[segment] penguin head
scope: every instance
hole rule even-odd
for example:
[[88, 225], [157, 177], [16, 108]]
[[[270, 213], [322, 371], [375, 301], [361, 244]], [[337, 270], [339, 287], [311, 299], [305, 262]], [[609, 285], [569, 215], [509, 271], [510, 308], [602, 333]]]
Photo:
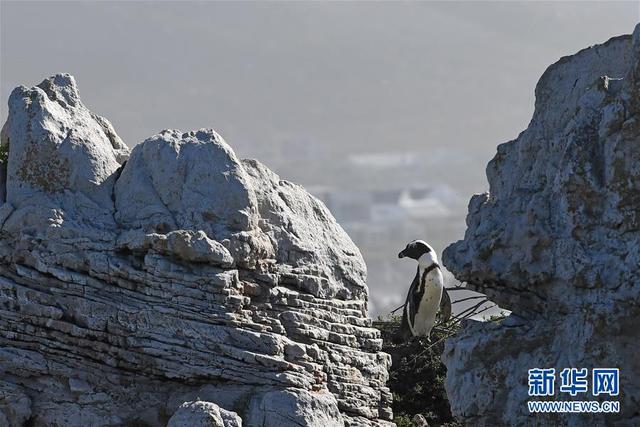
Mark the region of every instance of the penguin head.
[[408, 243], [404, 250], [403, 250], [398, 254], [398, 258], [402, 258], [407, 257], [417, 260], [419, 260], [421, 256], [427, 253], [433, 252], [433, 248], [422, 240], [415, 240]]

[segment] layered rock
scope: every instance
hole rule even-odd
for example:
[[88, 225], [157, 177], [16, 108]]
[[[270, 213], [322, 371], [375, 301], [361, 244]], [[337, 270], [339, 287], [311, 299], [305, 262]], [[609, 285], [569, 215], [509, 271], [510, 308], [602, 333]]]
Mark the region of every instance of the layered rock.
[[297, 185], [286, 182], [255, 160], [240, 160], [218, 134], [206, 128], [195, 132], [163, 131], [128, 151], [107, 120], [95, 115], [82, 104], [72, 76], [57, 75], [30, 89], [18, 87], [9, 99], [9, 117], [2, 131], [0, 233], [0, 424], [46, 426], [167, 425], [181, 425], [192, 415], [202, 422], [235, 422], [234, 411], [246, 426], [275, 426], [390, 425], [390, 394], [385, 386], [389, 357], [381, 351], [381, 336], [368, 319], [365, 265], [358, 250], [322, 204]]
[[[471, 288], [486, 293], [493, 301], [514, 313], [502, 322], [468, 323], [460, 334], [448, 342], [443, 357], [448, 369], [446, 384], [453, 413], [467, 425], [639, 425], [640, 367], [636, 353], [639, 341], [640, 255], [640, 27], [630, 36], [617, 37], [562, 59], [547, 69], [537, 85], [535, 112], [527, 129], [514, 140], [501, 145], [487, 168], [490, 192], [471, 198], [465, 238], [445, 249], [443, 260], [446, 267]], [[540, 414], [533, 417], [527, 411], [527, 369], [537, 368], [595, 368], [600, 367], [620, 367], [620, 396], [599, 396], [596, 400], [620, 400], [621, 414]], [[590, 394], [575, 397], [557, 392], [556, 400], [593, 400]]]

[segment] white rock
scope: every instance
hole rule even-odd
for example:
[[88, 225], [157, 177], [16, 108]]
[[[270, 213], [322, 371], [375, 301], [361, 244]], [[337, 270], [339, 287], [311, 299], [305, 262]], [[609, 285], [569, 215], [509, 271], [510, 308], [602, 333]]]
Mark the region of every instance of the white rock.
[[[380, 333], [369, 325], [364, 262], [358, 250], [322, 204], [298, 186], [285, 182], [256, 161], [239, 161], [229, 146], [212, 129], [192, 132], [164, 131], [135, 147], [124, 167], [120, 167], [128, 152], [108, 122], [85, 109], [80, 100], [72, 77], [59, 74], [33, 89], [19, 88], [12, 95], [8, 120], [3, 129], [2, 141], [9, 146], [8, 162], [0, 162], [8, 172], [0, 218], [0, 377], [8, 389], [17, 390], [28, 399], [20, 416], [5, 410], [0, 401], [0, 420], [28, 419], [36, 426], [89, 426], [136, 425], [163, 426], [169, 413], [175, 426], [212, 422], [229, 424], [238, 420], [215, 405], [237, 413], [241, 417], [283, 427], [304, 425], [391, 426], [391, 394], [385, 385], [390, 358], [381, 349]], [[187, 417], [193, 410], [200, 421]]]
[[194, 132], [164, 131], [148, 139], [135, 147], [116, 185], [115, 198], [117, 211], [116, 218], [122, 225], [132, 228], [143, 228], [162, 233], [178, 229], [203, 230], [211, 239], [223, 240], [234, 232], [245, 231], [255, 228], [256, 200], [240, 162], [231, 149], [218, 134], [208, 128]]
[[126, 158], [129, 150], [117, 136], [108, 121], [91, 113], [81, 102], [74, 78], [67, 74], [58, 74], [29, 89], [21, 86], [14, 90], [9, 99], [9, 116], [2, 132], [2, 146], [9, 146], [4, 201], [10, 203], [16, 210], [16, 216], [24, 216], [25, 210], [31, 210], [30, 215], [37, 224], [16, 224], [12, 221], [7, 225], [43, 227], [40, 222], [46, 222], [51, 209], [61, 208], [78, 216], [92, 217], [96, 224], [112, 222], [114, 173]]
[[304, 390], [289, 389], [280, 391], [271, 391], [255, 397], [249, 404], [249, 408], [245, 417], [246, 424], [251, 426], [272, 427], [289, 426], [326, 427], [340, 427], [344, 425], [335, 397], [329, 393], [314, 393]]
[[167, 427], [242, 427], [242, 421], [238, 415], [234, 412], [224, 410], [214, 403], [201, 401], [186, 402], [182, 405], [179, 408], [169, 420]]
[[334, 218], [324, 204], [297, 185], [283, 180], [256, 160], [244, 160], [243, 164], [256, 195], [261, 219], [260, 226], [274, 245], [276, 261], [291, 268], [291, 282], [305, 291], [319, 297], [330, 298], [336, 296], [347, 299], [367, 299], [366, 268], [360, 252]]

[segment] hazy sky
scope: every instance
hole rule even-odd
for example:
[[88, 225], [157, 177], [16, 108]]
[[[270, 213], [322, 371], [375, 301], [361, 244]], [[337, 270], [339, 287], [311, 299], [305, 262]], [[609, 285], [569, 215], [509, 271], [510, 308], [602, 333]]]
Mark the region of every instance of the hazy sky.
[[[108, 2], [0, 2], [0, 42], [1, 122], [6, 121], [6, 99], [15, 85], [33, 85], [58, 71], [75, 74], [85, 105], [108, 119], [130, 147], [165, 128], [192, 129], [214, 126], [242, 157], [257, 157], [288, 179], [307, 185], [330, 185], [337, 187], [390, 184], [402, 188], [408, 175], [423, 185], [449, 185], [467, 201], [471, 193], [486, 190], [485, 165], [494, 155], [496, 145], [516, 137], [527, 125], [533, 110], [535, 83], [548, 65], [585, 47], [631, 31], [638, 20], [638, 2], [507, 3], [503, 2], [339, 3]], [[373, 312], [380, 314], [404, 298], [403, 278], [409, 284], [414, 266], [397, 262], [395, 255], [405, 242], [393, 242], [380, 257], [380, 249], [360, 246], [372, 272], [384, 260], [394, 260], [392, 281], [369, 274]], [[347, 155], [390, 152], [430, 157], [415, 163], [423, 169], [418, 173], [363, 176], [343, 172]], [[439, 236], [438, 251], [464, 233], [464, 208], [461, 204], [446, 232], [435, 220], [425, 224], [427, 236]], [[304, 162], [282, 147], [282, 143], [308, 144], [320, 160]]]
[[[84, 102], [96, 112], [109, 118], [124, 141], [132, 146], [163, 129], [215, 127], [243, 157], [259, 156], [283, 140], [301, 140], [340, 155], [345, 153], [445, 149], [453, 155], [466, 158], [446, 176], [434, 177], [468, 191], [481, 191], [486, 187], [484, 169], [497, 144], [513, 138], [526, 127], [532, 113], [534, 84], [546, 67], [561, 57], [619, 34], [630, 33], [638, 19], [638, 2], [540, 3], [469, 2], [451, 3], [390, 3], [58, 2], [1, 2], [1, 121], [6, 120], [6, 100], [12, 88], [20, 84], [33, 85], [55, 72], [68, 72], [76, 76]], [[310, 177], [288, 177], [309, 183]]]

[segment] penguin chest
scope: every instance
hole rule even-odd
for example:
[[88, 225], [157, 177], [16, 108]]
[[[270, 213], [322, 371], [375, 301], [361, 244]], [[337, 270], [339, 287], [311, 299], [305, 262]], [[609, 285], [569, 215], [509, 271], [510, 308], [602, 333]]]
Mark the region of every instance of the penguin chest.
[[443, 292], [442, 285], [441, 275], [438, 270], [437, 274], [431, 275], [427, 277], [424, 284], [425, 290], [421, 300], [417, 307], [412, 327], [413, 334], [419, 336], [428, 336], [433, 328]]

